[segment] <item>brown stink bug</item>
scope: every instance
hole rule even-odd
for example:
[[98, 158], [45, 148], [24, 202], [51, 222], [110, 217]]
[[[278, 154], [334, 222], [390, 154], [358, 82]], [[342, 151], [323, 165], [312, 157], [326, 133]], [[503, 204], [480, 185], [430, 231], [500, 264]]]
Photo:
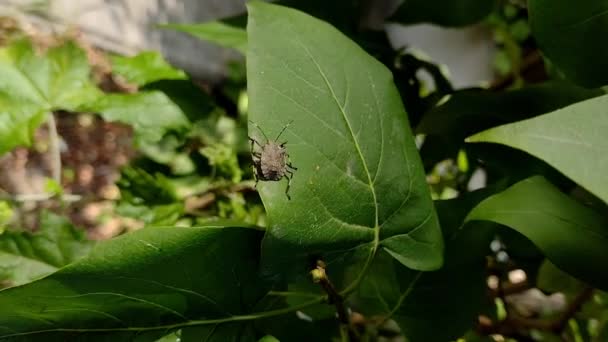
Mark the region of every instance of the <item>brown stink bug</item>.
[[[270, 140], [259, 126], [251, 120], [250, 122], [258, 128], [266, 140], [264, 144], [262, 144], [252, 137], [248, 137], [251, 143], [251, 151], [253, 162], [253, 167], [256, 187], [259, 180], [266, 181], [279, 181], [283, 178], [286, 178], [288, 182], [285, 192], [289, 201], [290, 199], [289, 191], [294, 172], [298, 169], [293, 166], [289, 160], [289, 156], [285, 147], [287, 142], [278, 143], [278, 139], [292, 122], [285, 125], [274, 140]], [[259, 151], [255, 150], [254, 145], [259, 146]]]

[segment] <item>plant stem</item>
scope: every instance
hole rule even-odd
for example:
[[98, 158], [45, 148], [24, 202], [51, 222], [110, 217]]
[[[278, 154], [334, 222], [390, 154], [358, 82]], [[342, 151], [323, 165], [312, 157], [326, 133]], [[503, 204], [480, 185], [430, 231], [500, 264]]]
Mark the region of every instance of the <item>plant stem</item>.
[[57, 130], [56, 121], [52, 110], [48, 115], [48, 120], [47, 122], [49, 134], [49, 151], [51, 155], [51, 172], [53, 180], [59, 185], [61, 185], [61, 172], [62, 168], [61, 159], [61, 152], [59, 136]]
[[[55, 194], [43, 193], [38, 194], [26, 194], [4, 195], [0, 195], [0, 200], [4, 200], [16, 202], [39, 202], [46, 201], [52, 199], [56, 196]], [[75, 202], [81, 200], [83, 196], [70, 194], [66, 194], [61, 197], [62, 201], [69, 202]]]

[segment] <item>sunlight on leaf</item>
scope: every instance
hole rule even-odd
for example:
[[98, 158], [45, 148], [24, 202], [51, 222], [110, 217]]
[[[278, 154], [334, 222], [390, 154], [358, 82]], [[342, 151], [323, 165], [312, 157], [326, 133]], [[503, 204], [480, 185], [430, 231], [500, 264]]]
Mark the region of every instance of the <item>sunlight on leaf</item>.
[[121, 76], [128, 82], [141, 86], [160, 80], [181, 80], [187, 78], [186, 73], [171, 66], [162, 56], [159, 52], [151, 51], [147, 51], [131, 57], [119, 56], [111, 56], [112, 68], [112, 72]]
[[[341, 250], [357, 248], [368, 251], [369, 257], [362, 270], [362, 276], [376, 251], [381, 248], [408, 267], [421, 270], [432, 270], [441, 267], [443, 241], [420, 161], [400, 98], [389, 70], [334, 28], [323, 22], [295, 10], [259, 2], [249, 3], [249, 48], [247, 57], [248, 87], [251, 119], [256, 122], [268, 137], [274, 139], [287, 123], [292, 122], [278, 142], [287, 142], [286, 147], [294, 166], [299, 169], [294, 173], [290, 200], [285, 196], [286, 182], [260, 182], [258, 188], [270, 218], [270, 227], [265, 237], [263, 253], [270, 268], [277, 266], [293, 270], [293, 259]], [[249, 135], [264, 143], [264, 135], [252, 124]]]

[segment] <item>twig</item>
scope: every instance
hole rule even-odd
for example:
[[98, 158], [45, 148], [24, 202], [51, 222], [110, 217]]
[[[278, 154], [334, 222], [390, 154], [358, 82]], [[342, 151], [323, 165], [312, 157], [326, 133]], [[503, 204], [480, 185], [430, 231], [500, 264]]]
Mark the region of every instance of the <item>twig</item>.
[[59, 136], [57, 130], [56, 121], [53, 112], [49, 112], [48, 116], [48, 120], [47, 124], [49, 132], [49, 143], [50, 141], [49, 151], [51, 155], [52, 168], [51, 169], [52, 177], [58, 185], [61, 185], [61, 172], [62, 168], [61, 159], [61, 153]]
[[594, 290], [591, 286], [586, 286], [571, 302], [566, 309], [554, 323], [553, 326], [554, 331], [561, 333], [567, 326], [568, 322], [576, 313], [580, 311], [585, 302], [592, 298]]
[[[12, 201], [15, 202], [41, 202], [53, 199], [60, 195], [49, 193], [41, 193], [39, 194], [26, 194], [4, 195], [0, 195], [0, 200]], [[61, 200], [67, 202], [76, 202], [81, 200], [83, 196], [71, 194], [61, 194]]]
[[325, 269], [326, 269], [326, 264], [322, 261], [318, 259], [316, 268], [311, 271], [313, 282], [320, 284], [323, 289], [328, 295], [328, 303], [335, 306], [338, 318], [341, 325], [340, 328], [342, 340], [358, 341], [358, 337], [355, 331], [351, 327], [348, 311], [344, 302], [344, 298], [336, 289], [327, 276]]
[[479, 332], [486, 335], [498, 333], [507, 336], [515, 337], [515, 334], [520, 334], [521, 329], [534, 329], [548, 331], [557, 334], [562, 334], [571, 318], [579, 311], [586, 301], [592, 297], [594, 289], [587, 286], [573, 299], [562, 313], [558, 317], [551, 319], [539, 319], [518, 317], [507, 310], [507, 317], [503, 321], [495, 323], [487, 322], [480, 322], [478, 329]]
[[[519, 69], [520, 76], [530, 69], [542, 63], [543, 61], [542, 56], [539, 51], [534, 51], [524, 58]], [[495, 90], [503, 90], [509, 87], [516, 79], [516, 75], [512, 73], [509, 74], [494, 81], [490, 86], [490, 89]]]

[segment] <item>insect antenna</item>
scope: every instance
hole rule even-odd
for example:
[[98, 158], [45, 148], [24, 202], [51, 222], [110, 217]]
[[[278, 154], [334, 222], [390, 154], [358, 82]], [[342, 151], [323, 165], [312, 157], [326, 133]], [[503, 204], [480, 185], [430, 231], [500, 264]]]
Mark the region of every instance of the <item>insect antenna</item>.
[[251, 120], [247, 120], [256, 127], [262, 134], [265, 138], [267, 143], [270, 141], [264, 132], [258, 124]]
[[288, 127], [292, 122], [293, 124], [293, 120], [290, 121], [290, 122], [285, 125], [279, 133], [275, 140], [275, 141], [279, 141], [278, 140], [283, 133]]

